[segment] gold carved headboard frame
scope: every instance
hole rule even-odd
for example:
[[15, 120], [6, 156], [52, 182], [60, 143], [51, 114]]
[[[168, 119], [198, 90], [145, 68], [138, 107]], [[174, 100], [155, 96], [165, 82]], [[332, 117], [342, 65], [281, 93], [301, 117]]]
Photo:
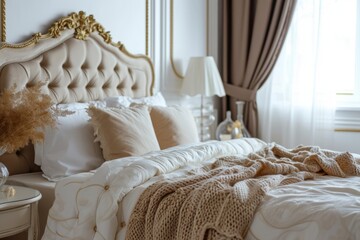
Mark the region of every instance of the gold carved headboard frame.
[[[73, 13], [54, 22], [46, 34], [36, 33], [31, 39], [19, 44], [2, 43], [0, 50], [0, 90], [11, 87], [16, 83], [17, 87], [31, 87], [38, 81], [47, 81], [45, 92], [51, 96], [55, 103], [81, 102], [102, 99], [108, 96], [124, 95], [134, 97], [142, 97], [152, 95], [154, 84], [154, 70], [151, 60], [145, 55], [134, 55], [128, 52], [121, 42], [113, 42], [110, 33], [100, 24], [95, 19], [92, 15], [87, 16], [84, 11]], [[34, 164], [34, 147], [30, 144], [15, 154], [5, 154], [0, 157], [0, 161], [4, 163], [12, 174], [21, 173], [40, 170]]]
[[[16, 44], [6, 43], [8, 42], [2, 42], [0, 48], [0, 55], [3, 55], [0, 61], [0, 72], [7, 63], [16, 62], [16, 59], [7, 59], [9, 54], [10, 55], [17, 52], [12, 49], [25, 49], [37, 44], [44, 40], [60, 38], [62, 34], [68, 30], [73, 30], [73, 38], [80, 40], [87, 40], [91, 34], [96, 33], [102, 38], [104, 42], [110, 46], [115, 47], [130, 58], [145, 60], [151, 69], [151, 76], [150, 83], [147, 83], [148, 93], [147, 95], [153, 95], [154, 79], [154, 71], [152, 62], [148, 56], [140, 54], [138, 55], [134, 55], [127, 51], [124, 45], [120, 42], [113, 42], [109, 31], [105, 31], [105, 28], [99, 23], [95, 19], [92, 15], [87, 16], [82, 10], [78, 13], [72, 13], [54, 22], [46, 34], [38, 33], [34, 34], [30, 39], [24, 42]], [[0, 81], [0, 92], [3, 87]], [[2, 0], [2, 5], [6, 1]], [[20, 58], [25, 59], [22, 55]], [[35, 52], [35, 47], [33, 47]]]

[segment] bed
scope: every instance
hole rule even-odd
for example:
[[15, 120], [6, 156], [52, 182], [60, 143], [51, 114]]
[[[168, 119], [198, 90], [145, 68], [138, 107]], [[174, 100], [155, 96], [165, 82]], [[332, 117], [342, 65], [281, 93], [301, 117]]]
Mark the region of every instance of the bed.
[[[199, 142], [194, 122], [189, 111], [180, 107], [168, 107], [160, 94], [153, 94], [154, 72], [151, 60], [146, 56], [129, 54], [121, 43], [113, 43], [110, 34], [92, 17], [80, 11], [56, 21], [45, 36], [38, 34], [22, 45], [6, 45], [1, 49], [0, 68], [0, 90], [11, 87], [15, 82], [19, 89], [32, 86], [38, 81], [47, 81], [43, 91], [51, 96], [54, 102], [60, 106], [75, 112], [59, 124], [57, 129], [47, 129], [44, 143], [39, 145], [29, 145], [15, 154], [5, 154], [0, 158], [8, 167], [12, 175], [7, 183], [28, 186], [39, 190], [43, 197], [39, 204], [40, 220], [40, 236], [45, 239], [174, 239], [174, 231], [178, 239], [226, 239], [290, 239], [360, 239], [360, 163], [360, 155], [345, 153], [341, 154], [312, 147], [301, 147], [291, 150], [253, 138], [246, 138], [220, 142], [216, 141]], [[208, 215], [214, 222], [195, 223], [188, 219], [198, 219]], [[238, 211], [246, 213], [246, 218], [237, 218]], [[77, 134], [78, 129], [86, 130], [86, 134]], [[255, 186], [257, 192], [247, 191]], [[218, 199], [219, 205], [215, 205], [213, 199]], [[261, 173], [258, 180], [253, 174]], [[293, 157], [297, 158], [296, 162], [289, 162]], [[197, 212], [197, 208], [202, 208], [201, 214]], [[247, 175], [250, 180], [242, 181]], [[237, 223], [239, 219], [247, 224]]]

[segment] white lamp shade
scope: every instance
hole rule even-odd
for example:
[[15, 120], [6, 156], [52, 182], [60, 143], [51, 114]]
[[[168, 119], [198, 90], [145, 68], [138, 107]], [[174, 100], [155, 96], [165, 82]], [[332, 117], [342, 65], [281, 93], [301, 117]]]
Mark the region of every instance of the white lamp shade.
[[200, 94], [208, 97], [216, 95], [220, 97], [225, 96], [225, 92], [221, 78], [213, 57], [207, 56], [209, 57], [192, 57], [189, 62], [188, 68], [180, 91], [183, 94], [187, 95], [192, 96]]

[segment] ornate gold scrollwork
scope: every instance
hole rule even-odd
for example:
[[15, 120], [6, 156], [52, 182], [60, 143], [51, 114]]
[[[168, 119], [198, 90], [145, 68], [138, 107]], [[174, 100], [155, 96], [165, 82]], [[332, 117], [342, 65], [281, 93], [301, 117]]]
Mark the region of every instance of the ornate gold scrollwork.
[[86, 16], [85, 12], [81, 11], [78, 13], [72, 13], [65, 17], [55, 22], [49, 30], [48, 33], [51, 37], [60, 37], [61, 32], [67, 29], [75, 29], [74, 36], [75, 38], [81, 40], [86, 40], [90, 33], [97, 31], [102, 37], [106, 43], [111, 43], [112, 39], [109, 31], [105, 31], [103, 26], [96, 21], [93, 15]]
[[93, 32], [97, 32], [103, 38], [105, 42], [113, 45], [122, 49], [123, 45], [119, 42], [113, 44], [111, 36], [109, 31], [105, 31], [104, 27], [99, 23], [95, 19], [92, 15], [87, 16], [85, 12], [81, 11], [78, 13], [72, 13], [67, 16], [60, 19], [58, 21], [54, 22], [46, 34], [37, 33], [33, 35], [31, 39], [25, 42], [18, 44], [12, 44], [4, 43], [1, 48], [9, 47], [10, 48], [22, 48], [30, 45], [35, 44], [41, 39], [52, 38], [56, 38], [60, 36], [62, 32], [68, 29], [74, 29], [74, 38], [81, 40], [86, 40], [89, 35]]

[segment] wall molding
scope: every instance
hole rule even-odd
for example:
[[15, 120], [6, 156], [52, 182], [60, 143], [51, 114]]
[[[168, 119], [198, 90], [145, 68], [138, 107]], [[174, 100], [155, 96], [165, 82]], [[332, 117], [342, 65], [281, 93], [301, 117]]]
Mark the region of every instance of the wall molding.
[[6, 42], [6, 2], [5, 0], [1, 0], [0, 4], [1, 10], [1, 42]]
[[174, 0], [170, 0], [170, 61], [172, 69], [174, 73], [178, 78], [183, 79], [184, 79], [184, 76], [180, 74], [176, 67], [174, 63], [174, 58], [173, 54], [174, 50]]
[[360, 132], [360, 113], [359, 108], [337, 108], [335, 114], [335, 129], [333, 129], [337, 132]]
[[219, 19], [220, 18], [219, 13], [219, 0], [207, 0], [207, 54], [214, 57], [215, 62], [219, 65], [220, 59], [219, 51], [220, 43], [219, 34], [220, 30]]
[[[206, 0], [206, 36], [207, 34], [206, 41], [206, 54], [214, 57], [216, 63], [220, 62], [219, 61], [219, 39], [218, 41], [219, 25], [218, 21], [219, 17], [218, 8], [219, 3], [218, 0]], [[178, 71], [174, 62], [174, 0], [170, 0], [170, 61], [171, 67], [175, 75], [180, 79], [184, 79], [184, 75], [183, 75]]]
[[168, 39], [169, 41], [168, 34], [168, 29], [169, 20], [168, 22], [169, 16], [167, 9], [168, 11], [168, 1], [166, 0], [162, 0], [160, 6], [160, 28], [159, 35], [160, 43], [161, 51], [156, 51], [160, 53], [159, 55], [160, 61], [159, 72], [159, 76], [161, 83], [161, 91], [164, 91], [169, 89], [166, 84], [170, 81], [166, 81], [167, 77], [168, 69], [167, 70], [168, 52]]
[[149, 44], [150, 46], [149, 37], [149, 10], [150, 12], [149, 5], [149, 1], [152, 1], [150, 0], [145, 0], [145, 53], [148, 57], [149, 55]]

